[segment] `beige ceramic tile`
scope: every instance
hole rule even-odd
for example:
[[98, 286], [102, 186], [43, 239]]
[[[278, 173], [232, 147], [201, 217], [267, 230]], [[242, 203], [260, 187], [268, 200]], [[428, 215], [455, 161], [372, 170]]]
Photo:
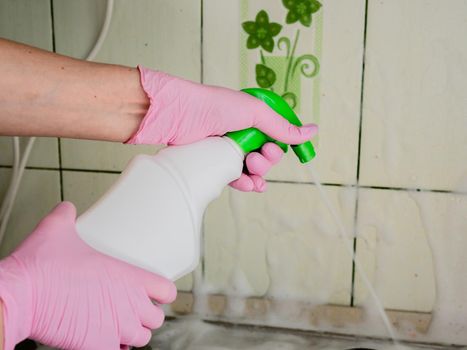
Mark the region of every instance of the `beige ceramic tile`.
[[[368, 189], [361, 189], [359, 195], [357, 256], [373, 284], [385, 307], [391, 309], [429, 312], [433, 310], [436, 296], [434, 261], [425, 222], [416, 198], [412, 193], [403, 191]], [[355, 300], [358, 305], [367, 302], [370, 297], [367, 289], [364, 285], [361, 278], [357, 275], [355, 285]], [[436, 195], [429, 194], [422, 194], [430, 200], [436, 199]], [[438, 215], [430, 211], [429, 215]]]
[[413, 193], [413, 197], [420, 210], [420, 216], [428, 236], [433, 257], [436, 280], [436, 301], [433, 313], [434, 317], [430, 327], [430, 341], [437, 342], [467, 344], [467, 335], [465, 331], [467, 324], [465, 316], [467, 312], [467, 276], [466, 272], [467, 258], [465, 251], [467, 244], [467, 195], [440, 193]]
[[[210, 206], [205, 217], [205, 271], [207, 287], [211, 292], [255, 296], [268, 296], [299, 299], [317, 303], [335, 303], [347, 305], [350, 300], [350, 291], [352, 268], [351, 255], [346, 252], [343, 240], [339, 238], [337, 227], [333, 221], [327, 208], [323, 205], [315, 185], [283, 184], [271, 183], [266, 194], [243, 193], [229, 189], [225, 190], [222, 196]], [[350, 235], [353, 226], [354, 208], [355, 203], [354, 190], [341, 187], [326, 187], [325, 189], [338, 212], [344, 219], [344, 225]], [[352, 244], [350, 238], [347, 243]]]
[[0, 1], [0, 37], [20, 42], [42, 48], [48, 50], [52, 50], [52, 40], [51, 21], [50, 4], [49, 0], [17, 0], [13, 1]]
[[99, 170], [120, 171], [124, 169], [130, 159], [135, 155], [140, 153], [155, 154], [157, 150], [161, 148], [160, 146], [143, 146], [127, 145], [111, 142], [66, 139], [62, 139], [62, 167], [68, 169], [84, 169]]
[[457, 0], [443, 2], [432, 0], [369, 1], [366, 52], [364, 109], [362, 134], [361, 183], [368, 185], [406, 187], [412, 188], [451, 189], [467, 188], [467, 141], [466, 97], [467, 81], [467, 46], [465, 42], [467, 1]]
[[193, 287], [193, 276], [191, 273], [183, 277], [176, 281], [176, 284], [178, 291], [191, 291]]
[[[149, 0], [134, 2], [116, 0], [108, 36], [104, 43], [100, 53], [96, 56], [96, 61], [106, 62], [134, 66], [140, 64], [198, 81], [200, 80], [200, 39], [201, 7], [199, 2], [187, 0], [166, 1], [160, 0]], [[102, 25], [105, 12], [105, 1], [86, 0], [88, 1], [59, 1], [54, 3], [55, 37], [57, 51], [67, 55], [83, 58], [93, 46]], [[142, 151], [150, 152], [151, 148], [138, 148], [111, 143], [63, 139], [62, 158], [63, 166], [67, 168], [80, 168], [104, 170], [122, 170], [130, 157]]]
[[[36, 170], [30, 169], [25, 171], [24, 175], [6, 232], [5, 240], [1, 246], [0, 255], [4, 256], [11, 252], [33, 229], [42, 218], [56, 205], [60, 202], [59, 172], [54, 170]], [[11, 169], [0, 169], [0, 198], [3, 198], [10, 178]]]
[[[57, 168], [59, 167], [58, 154], [58, 142], [56, 138], [36, 138], [35, 142], [26, 166], [41, 167], [50, 167]], [[0, 137], [0, 149], [2, 150], [0, 153], [0, 165], [12, 165], [14, 156], [13, 150], [12, 139], [11, 137]], [[29, 139], [22, 137], [20, 140], [20, 152], [23, 152]]]
[[64, 200], [70, 201], [76, 205], [79, 215], [88, 208], [104, 194], [118, 178], [118, 174], [95, 173], [91, 172], [67, 171], [63, 171], [63, 188]]
[[[0, 1], [0, 37], [24, 43], [48, 50], [52, 50], [52, 34], [51, 25], [50, 4], [49, 0], [20, 0], [16, 1]], [[29, 161], [27, 165], [31, 166], [46, 167], [58, 167], [58, 153], [57, 140], [52, 138], [37, 139]], [[13, 157], [11, 145], [11, 138], [7, 137], [0, 137], [0, 165], [11, 165]]]
[[[118, 174], [113, 174], [75, 171], [63, 171], [63, 185], [64, 199], [70, 201], [75, 204], [78, 210], [78, 214], [82, 213], [103, 195], [112, 185], [118, 179]], [[177, 281], [177, 286], [180, 291], [188, 291], [192, 289], [192, 276], [190, 274]]]
[[[251, 50], [246, 49], [247, 34], [242, 30], [241, 23], [247, 20], [254, 20], [258, 12], [263, 8], [269, 15], [269, 20], [283, 25], [281, 32], [275, 38], [276, 46], [271, 54], [263, 50], [266, 63], [276, 70], [277, 82], [273, 86], [276, 92], [285, 92], [285, 50], [280, 50], [277, 44], [280, 37], [290, 38], [292, 48], [296, 33], [300, 31], [294, 57], [306, 54], [314, 54], [320, 61], [320, 73], [311, 79], [299, 74], [299, 67], [289, 85], [300, 97], [300, 107], [296, 109], [304, 122], [317, 122], [320, 126], [319, 140], [315, 140], [318, 156], [314, 162], [324, 182], [349, 184], [355, 182], [358, 138], [364, 14], [364, 1], [359, 0], [350, 2], [331, 0], [322, 1], [323, 5], [319, 12], [313, 15], [311, 29], [299, 24], [286, 25], [285, 20], [287, 11], [280, 1], [274, 2], [263, 0], [233, 2], [229, 1], [208, 0], [204, 3], [203, 48], [204, 59], [203, 70], [205, 83], [226, 86], [236, 89], [257, 85], [255, 78], [255, 65], [261, 62], [259, 49]], [[308, 171], [298, 166], [296, 158], [291, 153], [286, 156], [284, 161], [271, 172], [269, 179], [295, 181], [310, 181]], [[313, 65], [305, 61], [310, 66], [304, 71], [311, 72]]]
[[[166, 1], [162, 0], [144, 0], [136, 2], [116, 0], [108, 36], [103, 45], [101, 51], [96, 57], [96, 61], [134, 66], [140, 64], [194, 80], [199, 80], [200, 74], [200, 27], [201, 19], [200, 15], [201, 7], [199, 1], [183, 0]], [[78, 2], [72, 1], [59, 1], [54, 4], [55, 36], [57, 52], [75, 57], [84, 58], [94, 44], [104, 19], [106, 1], [87, 0]]]

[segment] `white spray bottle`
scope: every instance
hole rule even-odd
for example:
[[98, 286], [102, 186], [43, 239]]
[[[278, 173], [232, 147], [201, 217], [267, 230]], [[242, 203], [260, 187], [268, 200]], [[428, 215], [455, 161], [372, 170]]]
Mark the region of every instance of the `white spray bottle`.
[[[194, 270], [199, 262], [200, 254], [200, 234], [203, 215], [209, 203], [220, 195], [224, 187], [241, 175], [245, 154], [259, 148], [268, 141], [274, 141], [286, 152], [287, 146], [268, 137], [257, 129], [252, 128], [229, 133], [222, 137], [212, 137], [188, 145], [167, 147], [154, 155], [137, 155], [129, 163], [115, 184], [99, 200], [77, 219], [77, 229], [81, 238], [96, 250], [170, 279], [175, 280]], [[255, 88], [242, 90], [262, 100], [291, 123], [299, 126], [303, 125], [293, 111], [281, 97], [271, 91]], [[312, 143], [308, 141], [302, 144], [291, 146], [302, 163], [310, 161], [315, 155]]]

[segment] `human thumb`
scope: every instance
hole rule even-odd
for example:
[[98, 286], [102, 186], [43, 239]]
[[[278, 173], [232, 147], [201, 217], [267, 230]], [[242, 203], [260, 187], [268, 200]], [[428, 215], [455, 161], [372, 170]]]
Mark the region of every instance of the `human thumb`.
[[59, 217], [66, 220], [67, 221], [73, 221], [73, 223], [76, 219], [76, 212], [77, 214], [76, 208], [74, 204], [68, 201], [64, 201], [60, 203], [49, 213], [49, 216], [55, 217]]
[[40, 221], [36, 228], [40, 232], [44, 231], [46, 232], [51, 230], [51, 228], [64, 227], [74, 226], [76, 219], [76, 207], [70, 202], [65, 201], [60, 203], [53, 209], [49, 213], [49, 214]]

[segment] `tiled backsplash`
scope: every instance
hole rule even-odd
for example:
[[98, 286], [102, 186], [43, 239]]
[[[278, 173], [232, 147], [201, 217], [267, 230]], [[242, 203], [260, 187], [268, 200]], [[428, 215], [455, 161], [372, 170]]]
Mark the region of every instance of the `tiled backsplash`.
[[[197, 81], [239, 89], [255, 83], [254, 67], [261, 59], [259, 52], [246, 49], [247, 36], [240, 23], [251, 19], [263, 8], [271, 20], [284, 26], [274, 43], [283, 35], [292, 38], [301, 29], [297, 54], [316, 54], [321, 68], [317, 76], [294, 83], [300, 91], [301, 115], [306, 122], [319, 121], [320, 129], [315, 166], [350, 235], [358, 234], [355, 249], [386, 307], [391, 309], [431, 312], [439, 294], [431, 238], [445, 235], [467, 246], [467, 217], [460, 215], [453, 217], [454, 225], [443, 219], [453, 207], [459, 213], [467, 204], [467, 98], [467, 46], [465, 42], [467, 1], [413, 0], [354, 1], [323, 0], [321, 10], [313, 15], [311, 30], [298, 23], [286, 25], [287, 10], [281, 0], [142, 0], [134, 2], [120, 0], [116, 2], [109, 35], [97, 57], [99, 61], [130, 65], [141, 64]], [[355, 273], [351, 257], [346, 252], [333, 221], [323, 204], [306, 168], [300, 166], [291, 153], [268, 175], [269, 189], [266, 194], [246, 194], [227, 189], [210, 207], [205, 217], [203, 274], [207, 287], [214, 293], [293, 298], [344, 305], [362, 305], [368, 298], [368, 293]], [[1, 254], [8, 254], [59, 199], [72, 200], [81, 213], [111, 185], [133, 154], [155, 152], [156, 148], [48, 138], [37, 141], [26, 172]], [[96, 38], [105, 10], [105, 1], [0, 0], [0, 36], [9, 38], [77, 57], [84, 57]], [[0, 140], [0, 192], [5, 190], [12, 160], [10, 139], [3, 136]], [[444, 257], [446, 265], [467, 265], [467, 255], [457, 251]], [[273, 55], [266, 52], [265, 62], [282, 61], [285, 54], [276, 47]], [[191, 290], [192, 280], [190, 275], [178, 283], [181, 290]], [[434, 227], [426, 227], [426, 216], [435, 222]], [[467, 305], [467, 297], [456, 303]]]
[[362, 131], [361, 135], [360, 184], [374, 186], [429, 189], [427, 190], [467, 191], [467, 102], [466, 96], [467, 56], [467, 46], [465, 42], [467, 1], [459, 0], [440, 3], [422, 0], [410, 1], [369, 1], [366, 48], [365, 79]]

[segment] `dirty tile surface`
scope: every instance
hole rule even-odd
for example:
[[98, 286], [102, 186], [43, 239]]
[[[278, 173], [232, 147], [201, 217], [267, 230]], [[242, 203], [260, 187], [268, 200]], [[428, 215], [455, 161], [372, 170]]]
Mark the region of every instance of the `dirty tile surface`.
[[[218, 292], [236, 295], [263, 296], [271, 296], [304, 300], [319, 303], [331, 303], [346, 304], [350, 303], [351, 266], [351, 258], [338, 234], [337, 229], [329, 213], [320, 200], [315, 186], [311, 185], [269, 183], [269, 190], [265, 194], [245, 193], [227, 189], [220, 198], [211, 204], [205, 216], [205, 281], [211, 292]], [[342, 215], [346, 229], [350, 233], [353, 226], [355, 190], [337, 187], [327, 187], [331, 200]]]
[[87, 209], [99, 199], [112, 185], [118, 179], [118, 174], [96, 173], [91, 172], [69, 171], [63, 171], [63, 186], [64, 200], [71, 201], [77, 207], [78, 215], [82, 214]]
[[122, 171], [126, 166], [131, 158], [139, 153], [154, 154], [162, 147], [158, 146], [144, 146], [126, 145], [113, 142], [93, 141], [83, 140], [61, 139], [62, 157], [62, 166], [67, 169], [79, 169], [113, 171]]
[[[403, 191], [368, 189], [360, 189], [358, 201], [357, 232], [357, 257], [376, 288], [377, 293], [381, 299], [385, 308], [391, 309], [429, 312], [433, 310], [436, 299], [436, 283], [435, 268], [429, 239], [426, 229], [424, 219], [421, 215], [419, 206], [416, 200], [410, 193]], [[358, 306], [370, 298], [367, 290], [358, 274], [356, 278], [354, 300]]]
[[467, 2], [457, 0], [446, 2], [417, 0], [413, 1], [393, 0], [387, 1], [370, 1], [368, 9], [362, 142], [360, 182], [365, 185], [466, 191], [467, 187], [467, 168], [465, 164], [467, 153], [467, 121], [466, 117], [467, 101], [465, 97], [467, 67], [466, 63], [467, 47], [463, 33], [467, 31], [465, 17]]
[[[58, 140], [55, 138], [36, 138], [27, 163], [26, 163], [27, 166], [36, 167], [59, 168], [58, 147]], [[0, 137], [0, 165], [12, 165], [14, 162], [14, 149], [12, 141], [13, 137], [4, 137]], [[29, 139], [25, 137], [20, 137], [20, 155], [23, 154]]]
[[[60, 202], [60, 191], [59, 172], [54, 170], [39, 170], [27, 169], [24, 174], [22, 182], [14, 205], [7, 228], [5, 239], [1, 246], [0, 253], [1, 256], [6, 256], [30, 233], [42, 218], [56, 205]], [[12, 170], [4, 168], [0, 170], [0, 198], [3, 198], [7, 188]]]
[[293, 332], [282, 329], [270, 329], [206, 323], [201, 321], [188, 319], [167, 322], [161, 330], [156, 331], [150, 344], [152, 350], [228, 350], [233, 349], [260, 350], [280, 349], [287, 350], [318, 349], [317, 350], [343, 349], [354, 350], [352, 349], [369, 350], [375, 349], [382, 350], [449, 349], [454, 349], [449, 347], [435, 346], [430, 345], [426, 346], [411, 344], [395, 345], [387, 341], [325, 335], [317, 333], [301, 333]]
[[52, 32], [50, 8], [50, 4], [49, 0], [39, 0], [35, 1], [25, 0], [17, 0], [13, 1], [0, 1], [0, 31], [1, 37], [48, 50], [52, 49]]

